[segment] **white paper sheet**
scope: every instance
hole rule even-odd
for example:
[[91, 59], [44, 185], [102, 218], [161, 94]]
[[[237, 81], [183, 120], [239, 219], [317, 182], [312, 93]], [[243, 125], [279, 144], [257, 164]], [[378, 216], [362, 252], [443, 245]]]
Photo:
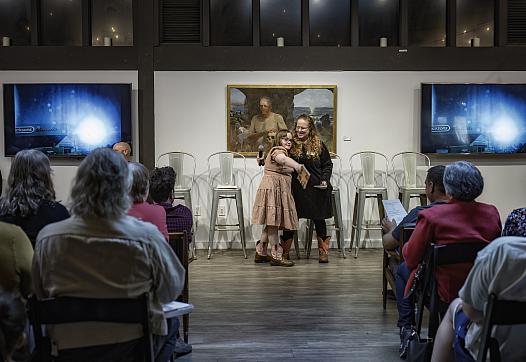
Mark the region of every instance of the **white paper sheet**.
[[394, 199], [390, 200], [382, 200], [386, 216], [389, 220], [393, 220], [393, 218], [396, 222], [398, 226], [407, 214], [407, 212], [404, 208], [399, 199]]

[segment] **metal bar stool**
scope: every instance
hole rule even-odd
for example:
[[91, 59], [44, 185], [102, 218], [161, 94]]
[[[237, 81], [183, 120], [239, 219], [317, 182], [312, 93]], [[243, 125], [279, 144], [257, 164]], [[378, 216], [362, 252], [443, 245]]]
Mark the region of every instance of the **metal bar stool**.
[[[176, 174], [176, 178], [173, 193], [174, 199], [183, 200], [188, 208], [193, 212], [191, 193], [195, 178], [196, 161], [195, 156], [189, 153], [178, 151], [173, 152], [168, 152], [160, 155], [157, 160], [156, 167], [169, 166], [173, 168]], [[197, 222], [194, 222], [192, 229], [192, 258], [196, 259], [197, 257], [195, 239], [195, 234], [197, 231]]]
[[[209, 156], [207, 160], [208, 166], [208, 170], [209, 184], [212, 189], [212, 203], [210, 221], [210, 225], [208, 249], [208, 259], [210, 259], [212, 254], [215, 231], [230, 231], [239, 230], [245, 260], [247, 258], [242, 196], [242, 191], [240, 187], [236, 185], [234, 174], [234, 156], [241, 159], [243, 164], [243, 175], [246, 174], [246, 160], [244, 156], [235, 152], [224, 151], [214, 153]], [[220, 199], [234, 199], [236, 203], [238, 222], [237, 224], [217, 224], [217, 215]], [[219, 163], [219, 171], [214, 178], [211, 164], [216, 157]], [[216, 185], [216, 179], [219, 177], [218, 183]]]
[[424, 154], [416, 152], [402, 152], [394, 155], [391, 159], [392, 173], [399, 191], [399, 199], [406, 210], [409, 211], [410, 203], [411, 198], [419, 198], [420, 202], [420, 205], [427, 205], [427, 198], [425, 188], [425, 181], [426, 173], [430, 166], [430, 160], [428, 156]]
[[351, 240], [350, 243], [350, 252], [355, 244], [355, 259], [358, 255], [358, 251], [362, 230], [381, 230], [381, 225], [367, 226], [363, 224], [366, 199], [373, 198], [377, 199], [380, 222], [385, 216], [382, 200], [387, 199], [387, 179], [388, 161], [386, 156], [377, 152], [368, 151], [355, 153], [349, 159], [352, 179], [356, 190], [353, 210]]

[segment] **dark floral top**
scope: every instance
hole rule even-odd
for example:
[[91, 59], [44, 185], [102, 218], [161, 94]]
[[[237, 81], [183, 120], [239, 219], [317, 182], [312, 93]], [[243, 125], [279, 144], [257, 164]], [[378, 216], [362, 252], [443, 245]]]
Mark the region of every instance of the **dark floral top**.
[[506, 221], [503, 229], [502, 236], [515, 236], [526, 237], [526, 208], [521, 208], [512, 211], [509, 215]]

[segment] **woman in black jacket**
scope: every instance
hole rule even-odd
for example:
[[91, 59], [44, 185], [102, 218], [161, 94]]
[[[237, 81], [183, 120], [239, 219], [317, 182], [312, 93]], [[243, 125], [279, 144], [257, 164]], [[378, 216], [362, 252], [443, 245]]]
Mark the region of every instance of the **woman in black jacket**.
[[[319, 263], [328, 263], [328, 253], [330, 242], [330, 236], [327, 236], [327, 230], [325, 219], [333, 217], [331, 198], [332, 188], [330, 181], [333, 165], [328, 149], [321, 140], [313, 120], [310, 116], [303, 114], [296, 118], [293, 145], [289, 153], [291, 158], [303, 165], [311, 173], [307, 186], [304, 190], [296, 177], [292, 176], [292, 191], [296, 206], [298, 218], [304, 218], [313, 220], [317, 235], [319, 252]], [[287, 257], [292, 243], [293, 231], [285, 230], [282, 237], [282, 246], [284, 250], [284, 256]]]

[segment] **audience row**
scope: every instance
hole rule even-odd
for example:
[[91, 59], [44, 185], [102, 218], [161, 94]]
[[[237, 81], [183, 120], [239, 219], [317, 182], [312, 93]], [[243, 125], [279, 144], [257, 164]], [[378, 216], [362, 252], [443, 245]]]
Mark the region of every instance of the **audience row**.
[[[149, 293], [152, 328], [156, 361], [168, 361], [175, 352], [191, 351], [191, 346], [184, 344], [178, 333], [179, 323], [177, 318], [166, 319], [161, 306], [174, 300], [180, 295], [184, 281], [184, 270], [167, 241], [168, 232], [192, 231], [191, 211], [181, 205], [173, 206], [172, 190], [175, 182], [174, 170], [168, 167], [154, 170], [150, 178], [148, 170], [141, 164], [129, 163], [120, 154], [108, 149], [97, 149], [84, 159], [78, 168], [72, 187], [70, 213], [55, 197], [49, 161], [45, 155], [35, 150], [21, 151], [13, 158], [5, 196], [0, 199], [0, 234], [3, 240], [0, 244], [0, 289], [24, 301], [32, 292], [39, 298], [66, 296], [106, 298], [129, 298]], [[119, 360], [133, 360], [138, 357], [140, 330], [117, 324], [94, 325], [83, 323], [72, 325], [56, 326], [49, 331], [56, 360], [95, 361], [107, 361], [110, 356], [119, 356]], [[2, 355], [6, 361], [17, 343], [2, 346]], [[161, 205], [149, 204], [145, 202], [150, 192]], [[3, 338], [10, 332], [2, 327]]]
[[[438, 361], [460, 360], [475, 361], [479, 346], [480, 323], [483, 316], [485, 303], [492, 292], [498, 296], [515, 300], [526, 300], [526, 278], [523, 272], [526, 268], [526, 217], [526, 209], [515, 209], [507, 219], [503, 232], [499, 214], [495, 206], [474, 201], [483, 192], [484, 183], [480, 171], [470, 162], [460, 161], [446, 166], [434, 166], [429, 169], [425, 183], [427, 196], [431, 204], [412, 209], [399, 225], [389, 220], [382, 220], [384, 232], [383, 239], [384, 247], [391, 256], [389, 266], [395, 276], [397, 306], [399, 314], [398, 324], [400, 335], [400, 358], [406, 359], [410, 344], [418, 338], [415, 326], [415, 293], [420, 291], [426, 266], [424, 262], [426, 251], [434, 245], [468, 244], [489, 244], [478, 255], [473, 268], [473, 263], [458, 263], [436, 267], [434, 278], [439, 299], [438, 308], [443, 321], [434, 347], [433, 360]], [[499, 334], [503, 360], [526, 360], [526, 349], [518, 343], [516, 334]], [[411, 236], [400, 251], [400, 228], [415, 225]], [[502, 235], [515, 237], [498, 238]], [[431, 298], [426, 292], [425, 298]], [[398, 265], [397, 260], [403, 260]]]

